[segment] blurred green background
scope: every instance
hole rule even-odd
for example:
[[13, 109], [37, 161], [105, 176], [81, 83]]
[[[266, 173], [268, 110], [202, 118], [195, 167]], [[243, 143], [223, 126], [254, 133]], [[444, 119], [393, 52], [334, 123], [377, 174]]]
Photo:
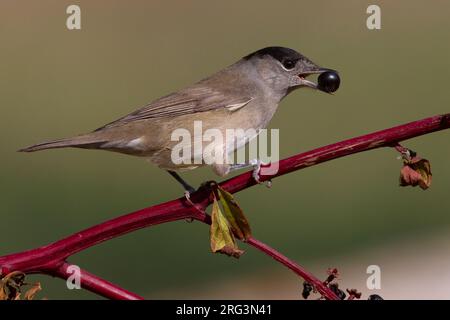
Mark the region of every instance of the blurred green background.
[[[0, 6], [0, 104], [1, 112], [0, 157], [0, 255], [46, 244], [79, 230], [125, 213], [180, 196], [182, 190], [166, 173], [140, 159], [107, 152], [66, 149], [30, 154], [16, 153], [18, 148], [47, 139], [63, 137], [89, 131], [117, 118], [154, 99], [192, 83], [257, 49], [271, 45], [287, 46], [298, 50], [317, 63], [340, 71], [343, 85], [334, 96], [308, 90], [297, 91], [284, 100], [271, 124], [271, 128], [280, 128], [281, 157], [287, 156], [332, 142], [436, 114], [450, 112], [449, 76], [450, 70], [450, 1], [330, 1], [56, 1], [1, 1]], [[412, 249], [427, 239], [450, 230], [448, 201], [450, 184], [450, 130], [407, 141], [405, 145], [431, 160], [434, 177], [433, 186], [427, 191], [397, 186], [401, 163], [393, 150], [381, 149], [336, 160], [276, 179], [271, 190], [261, 186], [240, 193], [237, 198], [250, 220], [255, 236], [322, 275], [328, 266], [339, 267], [347, 257], [403, 241]], [[240, 290], [250, 290], [244, 280], [253, 276], [261, 296], [277, 297], [265, 276], [290, 272], [250, 247], [240, 260], [210, 253], [207, 226], [181, 221], [138, 231], [99, 245], [71, 258], [71, 262], [130, 290], [151, 298], [170, 298], [211, 297], [200, 288], [208, 287], [215, 297], [237, 297]], [[69, 291], [62, 280], [33, 276], [43, 282], [44, 295], [50, 299], [98, 298], [84, 291]], [[380, 4], [382, 12], [382, 30], [371, 31], [366, 28], [366, 7], [373, 3]], [[71, 4], [81, 5], [82, 29], [74, 32], [66, 29], [66, 7]], [[193, 185], [215, 177], [208, 168], [184, 174]], [[219, 283], [236, 283], [235, 294], [221, 294]], [[287, 279], [297, 287], [289, 295], [300, 297], [301, 282], [294, 276]], [[440, 258], [446, 262], [450, 257], [450, 246], [445, 246]], [[364, 273], [368, 264], [351, 266]], [[342, 269], [344, 282], [349, 273]], [[363, 281], [354, 286], [366, 287]]]

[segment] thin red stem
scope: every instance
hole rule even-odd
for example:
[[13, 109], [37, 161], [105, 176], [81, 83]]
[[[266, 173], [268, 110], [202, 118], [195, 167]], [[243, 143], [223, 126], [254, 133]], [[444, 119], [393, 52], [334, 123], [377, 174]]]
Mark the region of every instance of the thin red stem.
[[[133, 293], [119, 287], [84, 270], [80, 270], [80, 283], [81, 287], [89, 291], [97, 294], [109, 299], [122, 300], [143, 300], [143, 298]], [[74, 273], [67, 269], [73, 265], [67, 263], [63, 263], [56, 269], [52, 270], [51, 275], [58, 277], [62, 279], [68, 279]]]
[[[195, 208], [183, 198], [153, 206], [110, 220], [43, 247], [0, 257], [0, 269], [2, 274], [17, 270], [27, 273], [34, 273], [55, 274], [66, 279], [68, 275], [61, 272], [67, 258], [74, 254], [99, 243], [148, 226], [189, 218], [207, 222], [207, 218], [201, 213], [211, 202], [209, 190], [203, 188], [191, 195], [191, 200], [198, 207]], [[285, 174], [337, 158], [360, 152], [382, 147], [394, 147], [401, 141], [450, 127], [450, 114], [435, 116], [388, 129], [346, 140], [296, 155], [280, 161], [278, 173], [271, 175], [264, 175], [260, 177], [261, 181], [269, 180]], [[315, 285], [318, 291], [320, 287], [317, 279], [297, 265], [267, 246], [259, 242], [252, 242], [254, 246], [268, 254]], [[220, 183], [221, 187], [231, 193], [235, 193], [252, 186], [256, 184], [249, 171]], [[94, 291], [106, 297], [112, 297], [115, 292], [126, 291], [116, 286], [85, 272], [86, 279], [90, 279], [99, 286], [104, 282], [104, 289], [100, 291], [93, 287], [88, 287], [89, 290]], [[329, 294], [326, 289], [320, 289], [326, 298], [332, 299], [336, 297]]]
[[[252, 237], [245, 242], [249, 245], [271, 257], [285, 266], [301, 277], [315, 287], [319, 293], [329, 300], [339, 300], [336, 294], [325, 285], [322, 281], [318, 279], [304, 268], [287, 257], [282, 254], [278, 251], [264, 243]], [[211, 217], [206, 214], [202, 217], [200, 216], [195, 219], [207, 224], [211, 224]]]
[[304, 268], [291, 260], [274, 249], [263, 243], [253, 238], [251, 238], [246, 242], [250, 245], [265, 253], [291, 270], [315, 287], [319, 293], [325, 297], [330, 300], [339, 300], [335, 293], [326, 286], [323, 282], [318, 279]]

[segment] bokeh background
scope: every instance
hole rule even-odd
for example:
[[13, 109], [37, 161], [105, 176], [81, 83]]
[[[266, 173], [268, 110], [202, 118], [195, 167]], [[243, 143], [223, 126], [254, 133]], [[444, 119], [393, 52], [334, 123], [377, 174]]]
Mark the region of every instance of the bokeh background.
[[[181, 189], [166, 173], [140, 159], [106, 152], [69, 149], [30, 154], [16, 153], [19, 148], [45, 139], [63, 137], [92, 130], [154, 99], [192, 83], [257, 49], [271, 45], [287, 46], [298, 50], [319, 64], [340, 70], [343, 87], [333, 96], [302, 89], [285, 99], [270, 126], [280, 129], [282, 157], [347, 138], [433, 115], [450, 111], [449, 75], [450, 71], [450, 1], [330, 1], [44, 1], [1, 1], [0, 6], [0, 103], [1, 112], [0, 143], [0, 255], [46, 244], [79, 230], [125, 213], [180, 196]], [[431, 160], [434, 177], [432, 188], [426, 191], [398, 186], [400, 163], [394, 150], [382, 149], [355, 155], [303, 170], [275, 180], [271, 190], [261, 186], [240, 193], [237, 198], [251, 222], [255, 237], [268, 243], [322, 277], [328, 267], [339, 267], [341, 274], [341, 287], [356, 287], [366, 295], [374, 292], [386, 298], [450, 298], [450, 219], [448, 202], [450, 185], [450, 130], [410, 140], [404, 144]], [[99, 245], [73, 257], [70, 261], [148, 298], [300, 298], [302, 281], [269, 258], [251, 248], [238, 260], [210, 253], [207, 226], [181, 221], [138, 231]], [[63, 281], [39, 276], [32, 276], [43, 283], [43, 295], [50, 299], [95, 299], [99, 297], [82, 290], [68, 291]], [[366, 28], [366, 7], [373, 3], [381, 5], [383, 29], [373, 32]], [[371, 292], [366, 289], [366, 267], [372, 264], [380, 265], [382, 273], [382, 289]], [[82, 11], [82, 30], [66, 30], [66, 7], [71, 4], [79, 4]], [[215, 177], [207, 168], [184, 175], [193, 185]]]

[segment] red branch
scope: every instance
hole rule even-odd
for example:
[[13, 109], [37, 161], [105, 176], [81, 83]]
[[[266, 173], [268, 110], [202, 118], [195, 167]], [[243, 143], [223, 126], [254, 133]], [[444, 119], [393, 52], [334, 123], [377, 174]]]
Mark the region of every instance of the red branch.
[[[139, 229], [157, 224], [190, 218], [209, 224], [211, 219], [204, 211], [211, 202], [210, 191], [206, 188], [202, 188], [190, 196], [195, 208], [183, 198], [174, 200], [139, 210], [135, 212], [118, 217], [84, 230], [49, 245], [26, 251], [0, 257], [1, 275], [17, 270], [26, 273], [39, 273], [57, 276], [66, 280], [69, 276], [67, 258], [85, 249], [102, 242]], [[298, 170], [337, 158], [360, 152], [382, 147], [395, 147], [401, 141], [450, 127], [450, 114], [435, 116], [388, 129], [346, 140], [289, 157], [279, 162], [279, 169], [276, 174], [261, 176], [261, 182]], [[312, 284], [326, 299], [337, 299], [336, 295], [318, 279], [297, 264], [270, 247], [253, 238], [248, 240], [248, 244], [272, 257]], [[85, 271], [81, 271], [81, 285], [88, 290], [108, 298], [121, 299], [143, 299], [138, 296]], [[231, 193], [235, 193], [255, 185], [251, 172], [246, 172], [220, 183], [221, 187]]]
[[[119, 287], [84, 270], [79, 270], [80, 274], [80, 283], [83, 288], [94, 293], [101, 295], [109, 299], [134, 300], [143, 300], [143, 298], [133, 293]], [[58, 277], [62, 279], [68, 279], [72, 274], [73, 276], [73, 271], [67, 269], [72, 265], [68, 263], [63, 263], [58, 267], [54, 269], [49, 271], [50, 275]]]

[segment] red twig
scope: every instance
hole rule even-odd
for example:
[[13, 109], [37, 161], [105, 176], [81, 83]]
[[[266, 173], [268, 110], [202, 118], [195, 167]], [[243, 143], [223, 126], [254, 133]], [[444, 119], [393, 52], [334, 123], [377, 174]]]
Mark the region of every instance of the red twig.
[[[81, 287], [87, 290], [100, 295], [109, 299], [126, 300], [143, 300], [143, 298], [133, 293], [119, 287], [84, 270], [80, 270], [80, 283]], [[74, 274], [67, 269], [72, 265], [68, 263], [63, 263], [58, 267], [51, 271], [50, 274], [51, 275], [64, 279], [70, 278], [69, 277]]]
[[[189, 218], [209, 223], [209, 217], [203, 212], [210, 203], [209, 190], [201, 189], [191, 196], [191, 200], [196, 204], [196, 208], [192, 206], [182, 198], [146, 208], [105, 222], [43, 247], [0, 257], [0, 268], [2, 275], [12, 271], [19, 270], [25, 273], [40, 273], [54, 275], [66, 279], [69, 275], [65, 270], [67, 266], [66, 259], [74, 254], [99, 243], [148, 226]], [[418, 136], [445, 129], [450, 128], [450, 114], [435, 116], [377, 132], [346, 140], [296, 155], [280, 161], [278, 173], [271, 175], [261, 176], [261, 181], [269, 180], [282, 175], [327, 161], [348, 155], [376, 148], [397, 146], [398, 142]], [[338, 298], [317, 279], [301, 267], [268, 246], [254, 239], [250, 239], [247, 243], [269, 255], [304, 278], [315, 286], [318, 291], [328, 299]], [[109, 298], [136, 299], [140, 297], [95, 276], [83, 271], [85, 281], [84, 286], [89, 290]], [[252, 186], [256, 184], [250, 171], [220, 183], [220, 186], [231, 193], [235, 193]]]
[[299, 265], [292, 261], [288, 258], [261, 242], [253, 238], [251, 238], [246, 242], [250, 245], [262, 251], [294, 272], [316, 288], [319, 293], [328, 299], [333, 300], [339, 300], [339, 299], [332, 290], [331, 290], [312, 274]]
[[[329, 289], [322, 281], [318, 279], [304, 268], [288, 258], [276, 250], [267, 245], [260, 241], [252, 237], [247, 240], [246, 243], [251, 246], [271, 257], [285, 266], [301, 277], [315, 287], [319, 293], [323, 295], [326, 299], [333, 300], [337, 300], [339, 299], [332, 290]], [[209, 215], [205, 214], [200, 220], [205, 223], [210, 224], [211, 220]], [[196, 219], [199, 221], [200, 216]]]

